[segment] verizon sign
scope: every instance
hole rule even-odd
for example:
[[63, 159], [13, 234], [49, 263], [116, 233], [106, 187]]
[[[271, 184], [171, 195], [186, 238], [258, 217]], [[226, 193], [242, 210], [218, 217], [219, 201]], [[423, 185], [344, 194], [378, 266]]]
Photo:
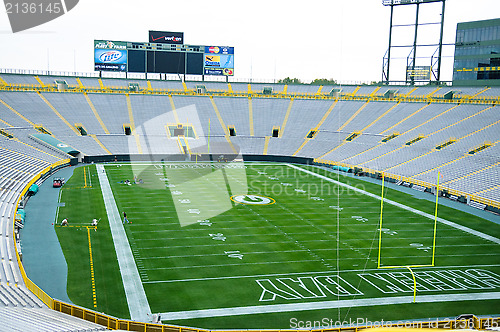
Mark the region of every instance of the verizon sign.
[[149, 42], [152, 43], [156, 43], [177, 44], [183, 44], [184, 42], [184, 33], [182, 32], [175, 32], [155, 31], [149, 31]]

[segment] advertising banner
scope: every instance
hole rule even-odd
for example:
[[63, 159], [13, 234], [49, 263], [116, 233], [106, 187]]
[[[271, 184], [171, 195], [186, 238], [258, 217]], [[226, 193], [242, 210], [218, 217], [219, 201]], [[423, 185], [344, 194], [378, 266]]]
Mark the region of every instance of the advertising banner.
[[204, 64], [205, 67], [214, 67], [219, 68], [220, 66], [220, 56], [209, 55], [205, 55], [205, 59]]
[[234, 54], [234, 47], [218, 46], [205, 46], [205, 50], [204, 53], [207, 54], [215, 54], [213, 55], [220, 54]]
[[221, 55], [220, 58], [220, 68], [234, 68], [234, 55]]
[[94, 55], [95, 71], [127, 71], [127, 50], [99, 49], [94, 49]]
[[182, 32], [175, 32], [155, 31], [149, 31], [149, 42], [152, 43], [156, 43], [177, 44], [183, 44], [184, 40], [184, 33]]
[[98, 40], [94, 40], [94, 49], [107, 49], [126, 50], [127, 48], [127, 42], [117, 41]]
[[234, 76], [234, 47], [220, 46], [205, 46], [204, 51], [204, 75], [217, 75]]
[[204, 74], [206, 75], [210, 75], [229, 76], [233, 76], [234, 74], [234, 69], [230, 68], [205, 68], [204, 70]]

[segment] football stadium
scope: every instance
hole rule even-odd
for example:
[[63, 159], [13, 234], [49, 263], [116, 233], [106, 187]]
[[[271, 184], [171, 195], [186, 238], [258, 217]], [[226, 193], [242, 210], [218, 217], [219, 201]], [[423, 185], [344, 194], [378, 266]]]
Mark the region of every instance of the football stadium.
[[[99, 331], [104, 330], [190, 332], [227, 331], [355, 331], [366, 328], [421, 328], [499, 330], [500, 313], [500, 18], [458, 23], [453, 45], [443, 43], [443, 25], [446, 0], [385, 0], [377, 4], [390, 10], [389, 47], [384, 59], [381, 82], [347, 84], [327, 79], [306, 83], [294, 78], [264, 81], [238, 78], [237, 46], [205, 44], [185, 44], [183, 32], [149, 31], [149, 42], [93, 39], [94, 70], [83, 73], [58, 72], [37, 68], [30, 70], [0, 69], [0, 331]], [[391, 41], [392, 30], [405, 24], [392, 24], [400, 7], [417, 11], [406, 17], [414, 33], [402, 79], [389, 71], [399, 58], [390, 56], [403, 46]], [[428, 23], [442, 27], [427, 67], [418, 55], [417, 30]], [[23, 13], [5, 3], [13, 34], [48, 21], [21, 20]], [[453, 48], [453, 80], [441, 76], [442, 49]], [[419, 23], [419, 7], [436, 6], [442, 22]], [[65, 13], [78, 11], [77, 1], [62, 1]]]

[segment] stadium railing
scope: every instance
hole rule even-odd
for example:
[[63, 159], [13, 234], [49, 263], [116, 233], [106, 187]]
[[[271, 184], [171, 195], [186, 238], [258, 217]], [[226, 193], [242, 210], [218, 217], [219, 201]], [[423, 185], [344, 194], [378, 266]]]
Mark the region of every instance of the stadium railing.
[[[15, 248], [16, 256], [21, 275], [25, 284], [26, 288], [34, 294], [45, 304], [50, 308], [54, 307], [53, 306], [53, 299], [32, 281], [27, 277], [26, 273], [22, 264], [20, 255], [18, 250], [18, 246], [16, 244]], [[57, 162], [47, 167], [40, 172], [28, 182], [19, 196], [14, 211], [17, 211], [20, 202], [27, 193], [27, 192], [32, 185], [38, 181], [47, 174], [51, 174], [53, 170], [64, 165], [69, 165], [70, 161], [69, 159], [65, 159]], [[12, 234], [15, 234], [15, 226], [13, 222], [12, 227]], [[13, 240], [16, 241], [15, 237]]]
[[[54, 310], [95, 323], [105, 326], [109, 329], [117, 329], [129, 331], [164, 332], [212, 332], [212, 330], [161, 324], [148, 323], [119, 319], [111, 316], [57, 300], [54, 300]], [[482, 330], [492, 327], [498, 327], [500, 323], [500, 317], [473, 317], [466, 319], [440, 319], [425, 321], [419, 321], [377, 322], [369, 325], [341, 327], [322, 329], [301, 329], [302, 332], [356, 332], [368, 328], [428, 328], [451, 329], [475, 329]], [[244, 330], [225, 330], [225, 332], [263, 332], [263, 330], [246, 329]], [[289, 332], [297, 330], [284, 329], [280, 330], [264, 330], [266, 332]]]
[[[136, 91], [131, 91], [125, 86], [110, 86], [90, 87], [75, 85], [69, 85], [67, 90], [59, 92], [83, 92], [106, 93], [153, 94], [211, 96], [247, 96], [265, 98], [293, 98], [316, 99], [335, 99], [340, 98], [332, 96], [327, 93], [278, 92], [270, 94], [264, 94], [259, 91], [242, 92], [242, 91], [233, 92], [228, 90], [208, 90], [204, 93], [200, 93], [194, 89], [187, 89], [186, 86], [183, 90], [175, 89], [161, 89], [143, 88]], [[453, 99], [444, 99], [440, 97], [434, 97], [431, 95], [418, 95], [398, 94], [393, 98], [390, 99], [380, 95], [369, 94], [341, 93], [340, 99], [345, 100], [370, 100], [412, 102], [428, 102], [451, 103], [482, 104], [496, 104], [500, 103], [500, 96], [461, 95]], [[27, 84], [7, 83], [0, 86], [0, 90], [9, 91], [28, 91], [51, 92], [58, 92], [57, 84]]]

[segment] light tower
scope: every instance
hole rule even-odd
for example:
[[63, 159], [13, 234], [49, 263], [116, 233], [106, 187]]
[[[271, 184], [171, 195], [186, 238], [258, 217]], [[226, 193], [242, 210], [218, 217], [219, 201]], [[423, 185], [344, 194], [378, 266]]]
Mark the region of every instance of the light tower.
[[[438, 84], [440, 80], [443, 40], [443, 31], [445, 8], [445, 0], [382, 0], [382, 4], [391, 8], [389, 35], [389, 45], [383, 59], [383, 63], [382, 82], [389, 85], [390, 81], [391, 49], [396, 47], [411, 48], [407, 58], [406, 75], [406, 84], [414, 85], [416, 80], [430, 82], [434, 80]], [[441, 18], [441, 22], [433, 22], [419, 23], [419, 16], [420, 4], [442, 2]], [[393, 25], [394, 7], [401, 5], [416, 5], [415, 23]], [[417, 43], [418, 30], [419, 26], [428, 25], [435, 25], [440, 23], [440, 35], [438, 43], [426, 44], [422, 45]], [[407, 27], [414, 26], [414, 33], [413, 44], [407, 45], [393, 45], [392, 40], [393, 28], [400, 27]], [[415, 62], [418, 49], [422, 47], [437, 47], [430, 59], [430, 66], [416, 66]]]

